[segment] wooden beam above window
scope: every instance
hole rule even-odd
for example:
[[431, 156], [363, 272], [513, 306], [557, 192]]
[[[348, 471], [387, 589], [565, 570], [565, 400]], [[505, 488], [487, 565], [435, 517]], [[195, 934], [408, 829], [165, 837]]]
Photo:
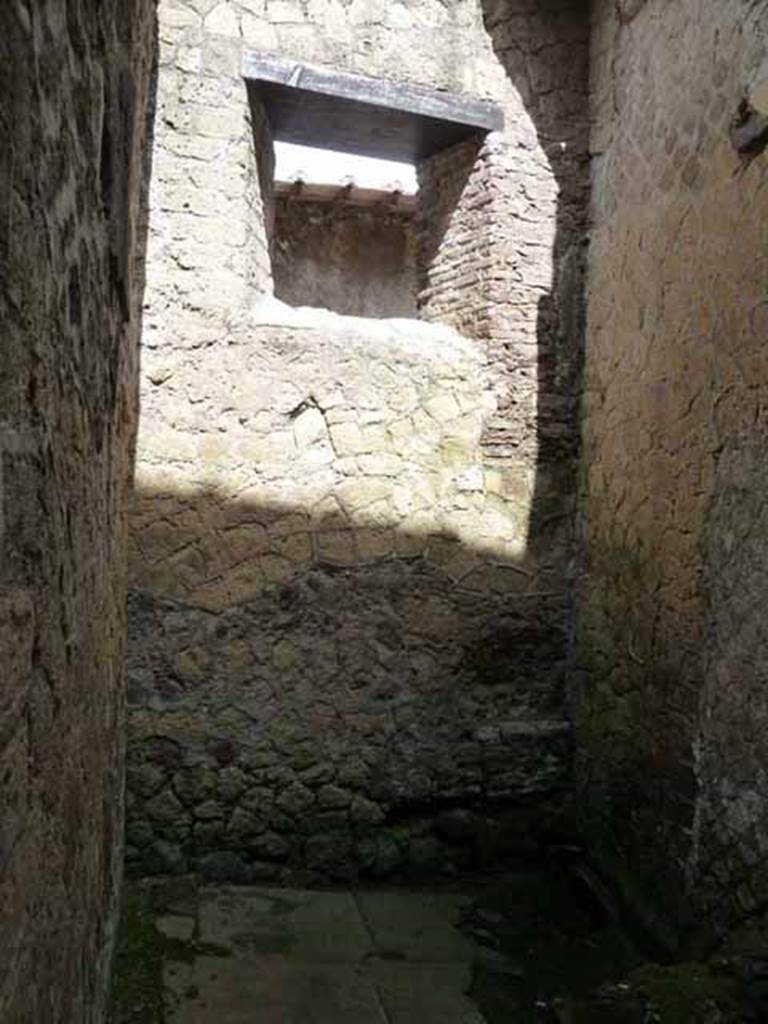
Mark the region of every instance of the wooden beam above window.
[[419, 160], [468, 139], [503, 129], [504, 120], [501, 108], [495, 103], [460, 94], [453, 94], [296, 62], [257, 52], [246, 52], [243, 62], [243, 73], [249, 88], [264, 104], [274, 138], [300, 144], [398, 160]]

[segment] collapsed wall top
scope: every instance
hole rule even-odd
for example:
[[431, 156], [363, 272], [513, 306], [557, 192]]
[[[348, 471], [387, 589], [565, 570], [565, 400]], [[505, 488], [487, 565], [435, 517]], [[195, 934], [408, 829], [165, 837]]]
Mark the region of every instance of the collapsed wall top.
[[502, 109], [493, 102], [300, 63], [257, 52], [246, 52], [243, 62], [243, 74], [249, 86], [264, 104], [275, 139], [369, 156], [413, 161], [425, 158], [475, 135], [501, 130], [504, 122]]

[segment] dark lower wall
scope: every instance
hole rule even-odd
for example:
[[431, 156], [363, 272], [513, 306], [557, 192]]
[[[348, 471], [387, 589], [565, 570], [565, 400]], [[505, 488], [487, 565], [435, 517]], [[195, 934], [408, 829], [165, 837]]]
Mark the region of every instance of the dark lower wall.
[[201, 871], [205, 876], [239, 881], [373, 877], [424, 873], [433, 879], [464, 869], [498, 863], [512, 852], [533, 852], [559, 809], [568, 775], [570, 739], [567, 723], [551, 721], [555, 667], [562, 654], [562, 639], [552, 624], [561, 609], [547, 600], [527, 601], [457, 584], [425, 556], [336, 566], [321, 563], [246, 603], [217, 612], [135, 591], [130, 599], [130, 745], [128, 759], [128, 869], [144, 873]]
[[133, 240], [150, 69], [153, 5], [150, 0], [17, 3], [0, 10], [0, 315], [3, 355], [0, 371], [0, 946], [0, 1019], [15, 1024], [88, 1024], [102, 1020], [122, 854], [122, 711], [125, 614], [122, 505], [135, 419], [137, 332], [131, 321]]
[[766, 316], [768, 177], [765, 155], [748, 164], [735, 153], [728, 129], [767, 46], [764, 3], [699, 0], [594, 4], [592, 51], [593, 232], [589, 271], [581, 520], [585, 551], [576, 646], [580, 686], [580, 771], [590, 834], [606, 861], [634, 876], [636, 905], [683, 923], [694, 910], [700, 923], [716, 929], [748, 914], [768, 896], [768, 795], [765, 692], [765, 472]]

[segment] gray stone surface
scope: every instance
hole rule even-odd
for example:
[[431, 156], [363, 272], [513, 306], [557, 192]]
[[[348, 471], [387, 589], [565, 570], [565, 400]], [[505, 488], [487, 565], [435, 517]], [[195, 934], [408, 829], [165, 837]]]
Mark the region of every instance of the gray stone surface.
[[[252, 1024], [286, 1020], [330, 1024], [355, 1011], [363, 1022], [384, 1020], [387, 1024], [510, 1024], [517, 1021], [570, 1018], [569, 1013], [606, 980], [626, 977], [638, 962], [638, 953], [612, 917], [601, 916], [593, 897], [567, 868], [551, 861], [540, 866], [423, 889], [302, 889], [270, 887], [203, 887], [197, 879], [145, 879], [128, 885], [128, 908], [118, 953], [116, 1024], [167, 1024], [172, 1019], [212, 1024], [251, 1017]], [[190, 941], [172, 943], [158, 935], [152, 919], [167, 926], [170, 913], [194, 925]], [[168, 990], [163, 1017], [160, 978], [163, 962]], [[647, 983], [647, 973], [616, 990], [625, 992]], [[586, 1003], [578, 1021], [604, 1021], [586, 1014]], [[344, 942], [345, 930], [366, 941]], [[702, 989], [690, 984], [697, 1006]], [[699, 1022], [701, 1016], [692, 1010], [689, 1020]], [[157, 988], [146, 985], [154, 977]]]
[[254, 963], [210, 957], [199, 957], [192, 966], [175, 965], [166, 969], [165, 980], [175, 1005], [168, 1015], [168, 1024], [309, 1024], [387, 1024], [375, 985], [356, 964], [295, 964], [281, 956], [266, 956]]
[[384, 1009], [388, 1024], [485, 1024], [486, 1019], [467, 995], [472, 983], [471, 964], [437, 962], [399, 963], [380, 961], [371, 964], [370, 973]]
[[452, 893], [378, 892], [362, 890], [356, 896], [359, 911], [372, 937], [376, 952], [380, 956], [419, 963], [462, 963], [491, 956], [456, 929], [462, 912], [471, 902], [470, 897]]
[[184, 916], [177, 914], [170, 914], [157, 918], [155, 922], [157, 928], [162, 935], [168, 938], [184, 941], [188, 941], [193, 937], [194, 927], [194, 919], [188, 916]]
[[266, 953], [284, 954], [296, 962], [329, 963], [347, 963], [362, 960], [372, 951], [372, 941], [353, 897], [349, 892], [330, 892], [283, 889], [226, 888], [202, 890], [198, 917], [200, 940], [229, 948], [240, 959], [257, 959]]
[[[314, 891], [270, 888], [208, 888], [200, 890], [195, 921], [196, 942], [201, 949], [219, 949], [218, 955], [196, 955], [190, 963], [166, 962], [164, 978], [169, 998], [168, 1024], [453, 1024], [482, 1024], [485, 1019], [468, 996], [475, 964], [483, 963], [507, 964], [505, 958], [484, 948], [457, 931], [460, 913], [472, 903], [472, 897], [446, 893]], [[172, 933], [178, 930], [177, 922], [187, 918], [173, 918]], [[168, 917], [160, 921], [168, 929]]]

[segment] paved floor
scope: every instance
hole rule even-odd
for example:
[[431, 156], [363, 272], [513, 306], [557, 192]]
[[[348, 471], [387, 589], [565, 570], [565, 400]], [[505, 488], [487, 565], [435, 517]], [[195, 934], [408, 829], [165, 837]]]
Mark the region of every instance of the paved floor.
[[170, 939], [193, 940], [197, 954], [190, 963], [167, 961], [164, 979], [169, 995], [168, 1024], [486, 1024], [485, 1019], [468, 995], [474, 971], [481, 964], [503, 972], [507, 965], [503, 955], [480, 944], [456, 927], [470, 899], [455, 893], [312, 891], [264, 888], [219, 887], [201, 889], [193, 901], [182, 902], [156, 923]]

